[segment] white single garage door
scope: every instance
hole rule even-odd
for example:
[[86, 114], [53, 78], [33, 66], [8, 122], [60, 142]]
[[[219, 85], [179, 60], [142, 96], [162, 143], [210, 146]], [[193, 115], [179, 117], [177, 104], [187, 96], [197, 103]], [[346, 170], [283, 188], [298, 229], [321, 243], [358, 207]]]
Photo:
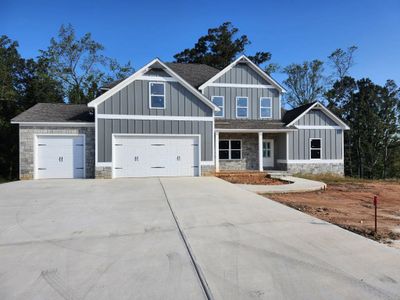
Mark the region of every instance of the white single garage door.
[[36, 178], [40, 179], [49, 178], [84, 178], [84, 137], [80, 135], [73, 135], [69, 136], [65, 135], [41, 135], [36, 138]]
[[153, 136], [115, 135], [113, 139], [113, 177], [138, 177], [161, 176], [198, 176], [200, 165], [200, 145], [198, 136]]

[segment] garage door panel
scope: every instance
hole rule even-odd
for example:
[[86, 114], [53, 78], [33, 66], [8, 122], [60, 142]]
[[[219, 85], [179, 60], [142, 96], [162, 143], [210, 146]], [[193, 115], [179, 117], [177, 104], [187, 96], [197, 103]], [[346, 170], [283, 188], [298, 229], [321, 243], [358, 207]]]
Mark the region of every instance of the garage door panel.
[[[184, 136], [178, 137], [174, 136], [168, 137], [144, 136], [116, 136], [114, 139], [114, 162], [113, 164], [115, 177], [135, 177], [158, 176], [197, 176], [199, 165], [199, 148], [198, 137], [188, 136]], [[132, 160], [132, 157], [136, 157], [136, 161]]]
[[37, 178], [84, 178], [84, 147], [83, 142], [84, 140], [82, 136], [37, 136], [37, 159], [36, 164]]

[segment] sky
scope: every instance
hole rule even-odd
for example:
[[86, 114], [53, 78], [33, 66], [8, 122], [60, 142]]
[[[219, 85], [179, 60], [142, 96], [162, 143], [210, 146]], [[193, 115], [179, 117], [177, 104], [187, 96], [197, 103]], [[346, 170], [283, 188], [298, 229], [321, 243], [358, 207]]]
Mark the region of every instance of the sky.
[[[384, 84], [387, 79], [394, 79], [400, 86], [400, 0], [329, 0], [313, 0], [291, 1], [287, 0], [241, 1], [230, 0], [216, 1], [175, 1], [171, 0], [113, 1], [108, 0], [86, 1], [31, 0], [27, 1], [13, 0], [0, 0], [0, 32], [19, 42], [21, 55], [26, 58], [35, 58], [40, 50], [48, 47], [50, 38], [56, 36], [60, 25], [71, 23], [79, 35], [90, 31], [94, 39], [105, 46], [105, 55], [116, 59], [121, 63], [131, 61], [136, 70], [158, 56], [162, 61], [173, 61], [173, 55], [187, 48], [192, 47], [199, 37], [206, 34], [208, 28], [216, 27], [226, 21], [230, 21], [239, 29], [241, 34], [246, 34], [252, 43], [247, 48], [245, 54], [251, 55], [258, 51], [267, 51], [272, 53], [272, 61], [282, 66], [314, 59], [326, 60], [327, 56], [337, 48], [346, 48], [352, 45], [359, 46], [355, 56], [355, 64], [350, 73], [355, 78], [369, 77], [378, 84]], [[273, 75], [279, 82], [285, 78], [281, 72]]]

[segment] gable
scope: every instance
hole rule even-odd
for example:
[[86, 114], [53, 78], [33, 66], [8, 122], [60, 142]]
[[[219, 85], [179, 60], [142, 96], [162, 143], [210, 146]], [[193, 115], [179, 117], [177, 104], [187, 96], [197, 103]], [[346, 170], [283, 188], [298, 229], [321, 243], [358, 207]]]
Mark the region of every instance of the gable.
[[[134, 81], [109, 97], [99, 104], [97, 109], [97, 113], [102, 114], [138, 115], [176, 116], [187, 116], [210, 117], [213, 115], [213, 110], [196, 96], [177, 81], [167, 81], [163, 82], [165, 86], [165, 109], [150, 109], [149, 104], [149, 84], [157, 80], [141, 80]], [[145, 78], [147, 74], [151, 75], [151, 79], [155, 77], [155, 72], [148, 72], [141, 78]]]
[[261, 77], [259, 74], [246, 64], [240, 63], [231, 68], [230, 70], [223, 74], [213, 82], [217, 83], [221, 83], [242, 84], [266, 85], [271, 85], [271, 82]]
[[293, 124], [296, 126], [339, 126], [341, 125], [336, 122], [323, 111], [320, 109], [315, 109], [315, 108], [310, 110], [300, 118]]

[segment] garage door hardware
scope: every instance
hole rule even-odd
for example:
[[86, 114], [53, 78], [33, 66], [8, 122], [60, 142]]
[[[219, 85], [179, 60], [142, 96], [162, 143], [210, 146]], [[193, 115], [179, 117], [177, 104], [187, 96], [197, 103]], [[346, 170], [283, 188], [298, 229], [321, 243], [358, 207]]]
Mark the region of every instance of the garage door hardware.
[[116, 167], [113, 169], [124, 169], [121, 167]]
[[124, 144], [113, 144], [116, 146], [122, 146]]
[[178, 161], [182, 160], [181, 159], [180, 155], [179, 157], [178, 155], [176, 159], [178, 160], [176, 161]]
[[159, 166], [155, 166], [157, 167], [150, 167], [153, 168], [160, 169], [164, 169], [166, 167]]
[[134, 159], [134, 161], [139, 161], [139, 157], [137, 156], [135, 156]]
[[151, 144], [151, 146], [165, 146], [165, 144]]
[[58, 159], [59, 162], [63, 162], [63, 157], [61, 155]]
[[46, 146], [48, 144], [38, 144], [38, 146]]
[[38, 168], [38, 170], [46, 170], [48, 168]]

